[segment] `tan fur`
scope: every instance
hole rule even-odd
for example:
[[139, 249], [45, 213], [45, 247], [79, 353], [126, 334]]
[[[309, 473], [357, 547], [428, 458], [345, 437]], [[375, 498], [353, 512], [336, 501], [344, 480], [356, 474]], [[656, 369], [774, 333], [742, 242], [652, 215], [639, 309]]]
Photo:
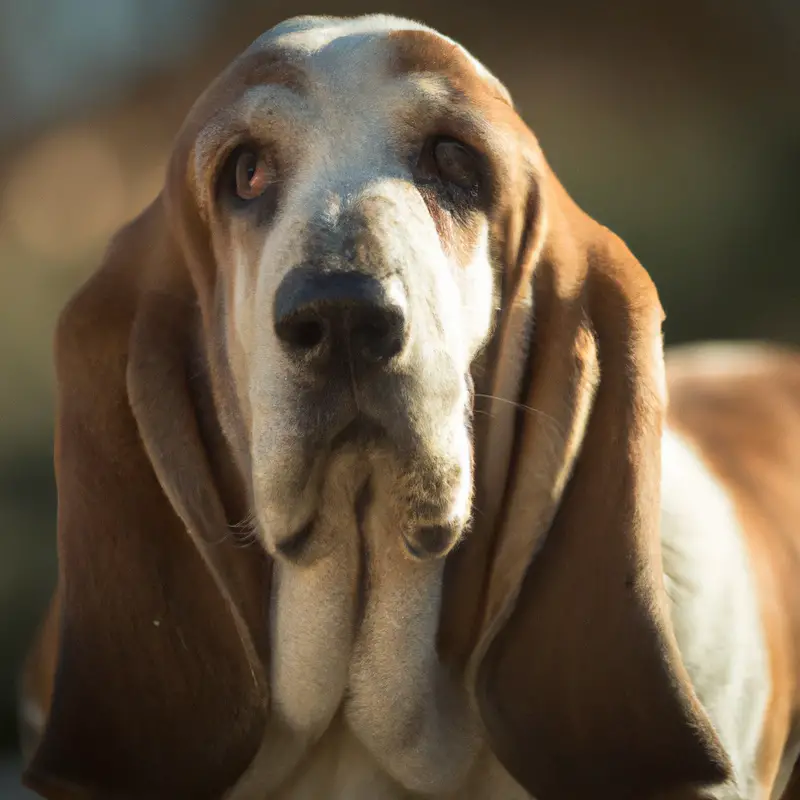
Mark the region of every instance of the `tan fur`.
[[[800, 569], [800, 505], [797, 490], [800, 473], [800, 452], [796, 446], [800, 435], [800, 358], [794, 351], [764, 344], [719, 344], [676, 350], [670, 362], [670, 423], [697, 443], [714, 473], [731, 493], [743, 525], [757, 578], [771, 673], [771, 689], [768, 711], [760, 741], [760, 772], [766, 796], [779, 797], [790, 778], [800, 752], [800, 647], [800, 591], [797, 576]], [[798, 797], [796, 785], [787, 791], [786, 798]]]
[[[414, 22], [379, 17], [292, 19], [259, 38], [196, 102], [177, 139], [162, 194], [115, 239], [102, 266], [64, 310], [57, 335], [60, 602], [29, 665], [26, 700], [48, 715], [25, 779], [43, 797], [391, 800], [419, 795], [443, 799], [700, 798], [705, 784], [721, 798], [732, 780], [732, 765], [681, 657], [664, 584], [659, 533], [661, 440], [666, 410], [661, 308], [651, 280], [622, 242], [583, 213], [561, 187], [501, 83], [459, 45]], [[327, 275], [355, 270], [376, 280], [410, 319], [408, 340], [381, 374], [364, 379], [349, 360], [349, 380], [322, 379], [288, 353], [276, 336], [274, 302], [281, 286], [300, 268]], [[446, 133], [479, 151], [487, 172], [473, 205], [459, 214], [413, 174], [416, 155], [427, 138]], [[272, 170], [268, 199], [243, 211], [226, 202], [216, 181], [228, 156], [241, 143], [258, 143]], [[774, 779], [795, 705], [786, 674], [773, 699], [784, 723], [764, 732], [764, 786]], [[432, 524], [446, 525], [451, 537], [434, 557], [412, 557], [405, 542]], [[332, 444], [360, 413], [380, 421], [384, 438]], [[769, 640], [780, 666], [786, 634], [784, 626]]]

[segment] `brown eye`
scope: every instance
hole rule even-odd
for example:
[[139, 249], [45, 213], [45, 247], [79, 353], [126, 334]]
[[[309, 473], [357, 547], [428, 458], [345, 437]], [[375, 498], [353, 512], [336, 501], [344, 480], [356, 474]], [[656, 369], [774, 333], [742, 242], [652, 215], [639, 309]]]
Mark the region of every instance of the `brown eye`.
[[438, 135], [427, 140], [419, 153], [414, 172], [416, 180], [423, 186], [435, 189], [441, 201], [448, 203], [453, 211], [472, 207], [484, 199], [486, 178], [485, 161], [478, 152], [454, 138]]
[[442, 179], [463, 189], [470, 190], [477, 186], [479, 178], [479, 166], [474, 152], [457, 140], [448, 138], [439, 138], [432, 143], [432, 157], [439, 175]]
[[243, 149], [234, 155], [235, 161], [234, 169], [236, 194], [243, 200], [252, 200], [262, 196], [272, 182], [273, 172], [270, 163], [264, 155], [253, 150]]

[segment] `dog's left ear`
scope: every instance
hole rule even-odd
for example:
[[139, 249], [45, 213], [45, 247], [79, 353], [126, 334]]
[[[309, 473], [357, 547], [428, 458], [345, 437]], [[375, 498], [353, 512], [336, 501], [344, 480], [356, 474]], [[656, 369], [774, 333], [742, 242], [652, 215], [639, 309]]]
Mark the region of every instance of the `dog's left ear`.
[[[490, 398], [476, 419], [476, 524], [450, 571], [449, 608], [454, 607], [453, 593], [467, 603], [482, 598], [469, 675], [492, 748], [509, 772], [538, 800], [601, 798], [641, 800], [669, 790], [725, 780], [729, 767], [716, 734], [689, 681], [671, 626], [662, 576], [659, 530], [661, 434], [666, 402], [661, 332], [662, 310], [648, 274], [617, 237], [581, 213], [546, 166], [511, 212], [501, 315], [489, 353], [493, 366], [480, 390]], [[478, 578], [488, 562], [488, 575]]]

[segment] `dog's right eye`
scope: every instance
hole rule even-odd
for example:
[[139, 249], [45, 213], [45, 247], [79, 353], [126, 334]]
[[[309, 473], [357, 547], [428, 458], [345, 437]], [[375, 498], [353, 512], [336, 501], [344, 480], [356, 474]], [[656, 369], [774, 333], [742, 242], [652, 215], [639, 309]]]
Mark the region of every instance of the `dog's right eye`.
[[274, 184], [275, 176], [274, 164], [268, 154], [263, 151], [251, 146], [240, 146], [233, 151], [226, 162], [223, 172], [221, 188], [231, 196], [246, 203], [255, 200], [263, 195]]
[[236, 165], [236, 190], [239, 197], [244, 200], [250, 200], [262, 195], [267, 188], [271, 178], [271, 173], [269, 165], [264, 157], [251, 151], [245, 151], [239, 155]]

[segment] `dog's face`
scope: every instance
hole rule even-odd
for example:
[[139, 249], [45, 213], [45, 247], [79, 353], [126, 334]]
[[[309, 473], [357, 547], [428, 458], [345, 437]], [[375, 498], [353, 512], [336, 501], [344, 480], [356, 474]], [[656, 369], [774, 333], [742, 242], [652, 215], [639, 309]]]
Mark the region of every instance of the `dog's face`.
[[207, 111], [195, 130], [189, 176], [210, 233], [216, 266], [222, 334], [252, 475], [252, 497], [258, 530], [272, 553], [294, 558], [314, 551], [317, 522], [343, 506], [372, 501], [389, 510], [389, 523], [417, 558], [443, 555], [455, 544], [469, 520], [472, 494], [471, 366], [490, 334], [495, 303], [492, 226], [504, 164], [500, 129], [490, 127], [492, 106], [514, 115], [503, 86], [459, 46], [425, 28], [384, 16], [357, 19], [301, 18], [285, 22], [256, 41], [198, 104]]

